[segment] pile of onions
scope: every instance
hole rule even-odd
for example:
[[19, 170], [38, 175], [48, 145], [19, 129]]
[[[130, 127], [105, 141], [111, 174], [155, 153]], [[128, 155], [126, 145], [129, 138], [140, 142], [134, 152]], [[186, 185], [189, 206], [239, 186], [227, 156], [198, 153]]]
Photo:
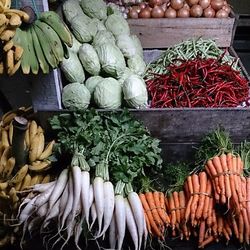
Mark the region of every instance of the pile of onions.
[[137, 18], [174, 18], [178, 17], [179, 18], [198, 17], [215, 18], [213, 17], [220, 18], [225, 18], [229, 17], [231, 10], [230, 6], [226, 0], [149, 0], [146, 2], [142, 2], [138, 5], [136, 5], [129, 7], [128, 14], [128, 18], [136, 19]]

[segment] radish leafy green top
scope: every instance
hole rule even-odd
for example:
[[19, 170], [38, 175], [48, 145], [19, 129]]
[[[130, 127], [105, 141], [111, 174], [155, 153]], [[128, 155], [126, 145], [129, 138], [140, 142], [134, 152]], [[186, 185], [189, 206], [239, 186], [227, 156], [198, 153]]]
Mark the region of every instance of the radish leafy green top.
[[128, 111], [116, 112], [98, 112], [94, 110], [86, 110], [88, 111], [67, 113], [54, 116], [50, 122], [53, 130], [57, 133], [58, 151], [61, 154], [68, 154], [72, 155], [77, 151], [83, 153], [91, 169], [94, 170], [97, 164], [104, 162], [108, 164], [111, 179], [116, 182], [120, 180], [126, 183], [130, 182], [135, 178], [144, 174], [144, 167], [153, 167], [155, 172], [161, 168], [162, 160], [160, 156], [159, 140], [151, 137], [149, 131], [138, 121], [130, 115]]

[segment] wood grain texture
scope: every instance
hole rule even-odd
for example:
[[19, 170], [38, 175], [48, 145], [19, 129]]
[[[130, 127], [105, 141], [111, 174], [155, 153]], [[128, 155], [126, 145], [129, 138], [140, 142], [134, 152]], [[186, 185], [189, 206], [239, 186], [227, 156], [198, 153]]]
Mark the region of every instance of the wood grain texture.
[[143, 48], [164, 48], [169, 47], [188, 39], [201, 37], [214, 39], [217, 43], [219, 47], [230, 47], [232, 42], [234, 30], [235, 16], [230, 18], [221, 19], [215, 18], [178, 18], [172, 19], [166, 18], [152, 19], [154, 18], [144, 19], [127, 19], [131, 30], [131, 33], [136, 34], [140, 38]]

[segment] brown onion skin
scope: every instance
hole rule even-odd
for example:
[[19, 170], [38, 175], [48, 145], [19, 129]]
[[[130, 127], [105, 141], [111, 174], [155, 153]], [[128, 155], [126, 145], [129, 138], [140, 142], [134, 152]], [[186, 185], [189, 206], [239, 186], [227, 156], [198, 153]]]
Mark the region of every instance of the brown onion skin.
[[229, 14], [229, 13], [222, 9], [221, 9], [217, 11], [215, 17], [218, 18], [228, 18]]
[[151, 16], [151, 11], [149, 9], [145, 8], [143, 9], [142, 9], [138, 16], [140, 18], [150, 18]]
[[210, 6], [211, 0], [199, 0], [199, 5], [204, 9], [208, 8]]
[[190, 12], [187, 8], [183, 7], [183, 8], [177, 11], [177, 17], [182, 18], [186, 18], [190, 16]]
[[137, 19], [138, 17], [138, 12], [134, 9], [130, 8], [132, 9], [129, 10], [128, 17], [132, 19]]
[[170, 3], [171, 7], [177, 11], [177, 10], [181, 9], [184, 5], [184, 0], [171, 0]]
[[135, 5], [135, 6], [130, 7], [133, 9], [138, 13], [140, 13], [141, 9], [140, 6]]
[[147, 4], [143, 2], [139, 4], [140, 8], [143, 9], [147, 7]]
[[231, 12], [231, 7], [227, 4], [225, 5], [224, 5], [222, 9], [225, 10], [229, 15]]
[[214, 9], [210, 6], [211, 7], [206, 8], [203, 12], [203, 16], [207, 18], [214, 18], [216, 13]]
[[156, 6], [152, 9], [151, 13], [151, 17], [154, 18], [163, 18], [164, 16], [164, 11], [161, 6]]
[[183, 8], [188, 9], [186, 10], [190, 10], [190, 6], [186, 3], [185, 2]]
[[154, 6], [161, 6], [163, 4], [162, 0], [149, 0], [149, 5], [152, 9]]
[[191, 6], [195, 5], [199, 3], [199, 0], [187, 0], [188, 5]]
[[190, 10], [190, 16], [195, 17], [201, 17], [203, 13], [203, 10], [201, 6], [199, 5], [193, 5]]
[[222, 8], [224, 5], [224, 0], [211, 0], [211, 7], [216, 11], [222, 9]]
[[174, 8], [169, 7], [165, 12], [165, 15], [163, 15], [167, 18], [176, 18], [177, 17], [177, 13], [176, 10], [172, 9]]

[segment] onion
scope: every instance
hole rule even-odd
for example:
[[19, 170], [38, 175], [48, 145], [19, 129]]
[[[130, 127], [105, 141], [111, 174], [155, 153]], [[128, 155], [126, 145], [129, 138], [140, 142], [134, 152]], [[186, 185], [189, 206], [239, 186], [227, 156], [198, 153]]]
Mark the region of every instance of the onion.
[[187, 0], [188, 5], [191, 6], [195, 5], [199, 3], [199, 0]]
[[165, 17], [168, 18], [176, 18], [177, 14], [176, 10], [172, 9], [174, 8], [169, 7], [165, 12]]
[[190, 10], [190, 15], [193, 17], [201, 17], [203, 13], [203, 10], [201, 6], [199, 5], [193, 5]]
[[189, 10], [185, 7], [181, 8], [181, 9], [177, 11], [177, 17], [184, 18], [186, 18], [190, 16], [190, 14]]
[[211, 7], [206, 8], [204, 11], [203, 16], [207, 18], [211, 18], [215, 17], [215, 13], [216, 14], [214, 9], [210, 6]]
[[184, 4], [184, 0], [171, 0], [170, 3], [172, 8], [176, 10], [178, 10], [182, 8]]
[[150, 18], [151, 16], [151, 10], [150, 9], [146, 7], [147, 8], [142, 9], [138, 16], [140, 18]]
[[185, 2], [183, 8], [188, 9], [186, 10], [190, 10], [190, 6], [186, 3]]
[[154, 18], [163, 18], [164, 16], [164, 11], [161, 6], [155, 6], [152, 10], [151, 12], [151, 16]]
[[140, 13], [141, 9], [140, 6], [134, 5], [136, 6], [132, 6], [132, 9], [136, 11], [138, 13]]
[[229, 15], [229, 13], [222, 9], [221, 9], [217, 11], [215, 16], [218, 18], [227, 18]]
[[147, 7], [146, 3], [143, 2], [139, 4], [140, 8], [143, 9]]
[[216, 11], [222, 9], [222, 8], [224, 5], [224, 0], [212, 0], [211, 3], [211, 7]]
[[211, 0], [199, 0], [199, 5], [203, 8], [201, 9], [205, 9], [208, 8], [211, 2]]
[[138, 17], [138, 13], [135, 9], [131, 8], [128, 14], [128, 17], [132, 19], [137, 19]]
[[222, 9], [225, 10], [229, 15], [231, 11], [231, 7], [227, 4], [225, 5], [224, 5]]
[[158, 5], [159, 6], [163, 4], [162, 0], [149, 0], [149, 6], [153, 8], [153, 7]]

